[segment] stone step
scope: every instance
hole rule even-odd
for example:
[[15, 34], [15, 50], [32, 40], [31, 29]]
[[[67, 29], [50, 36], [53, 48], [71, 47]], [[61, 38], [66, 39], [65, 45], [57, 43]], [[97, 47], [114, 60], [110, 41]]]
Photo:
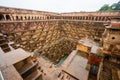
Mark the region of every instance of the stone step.
[[0, 46], [8, 44], [5, 40], [5, 42], [1, 42], [0, 40]]
[[40, 76], [43, 74], [38, 70], [36, 70], [33, 72], [28, 76], [23, 80], [35, 80]]
[[5, 47], [1, 49], [5, 52], [9, 52], [10, 50], [10, 48], [9, 47]]
[[28, 63], [23, 66], [18, 72], [22, 75], [32, 68], [38, 64], [36, 61], [35, 63], [33, 62], [29, 63]]

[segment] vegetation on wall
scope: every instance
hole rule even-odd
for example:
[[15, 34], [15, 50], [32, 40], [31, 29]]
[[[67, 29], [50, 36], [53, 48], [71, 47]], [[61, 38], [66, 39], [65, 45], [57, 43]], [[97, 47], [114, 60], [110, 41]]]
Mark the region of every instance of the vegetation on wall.
[[106, 4], [102, 6], [99, 10], [100, 11], [109, 11], [120, 10], [120, 1], [116, 3], [111, 4], [113, 5]]

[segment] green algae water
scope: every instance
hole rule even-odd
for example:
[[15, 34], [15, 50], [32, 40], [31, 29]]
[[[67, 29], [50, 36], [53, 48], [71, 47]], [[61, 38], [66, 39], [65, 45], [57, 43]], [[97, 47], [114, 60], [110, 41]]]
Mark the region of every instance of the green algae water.
[[65, 56], [60, 59], [60, 61], [55, 65], [58, 67], [64, 62], [68, 55], [65, 55]]

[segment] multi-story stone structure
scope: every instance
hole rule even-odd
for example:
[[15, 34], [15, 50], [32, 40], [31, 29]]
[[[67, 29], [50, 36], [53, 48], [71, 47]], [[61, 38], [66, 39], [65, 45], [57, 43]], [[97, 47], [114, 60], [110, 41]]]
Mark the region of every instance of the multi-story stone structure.
[[[34, 52], [36, 57], [38, 57], [41, 55], [45, 56], [46, 57], [51, 61], [55, 63], [55, 64], [59, 62], [60, 59], [66, 55], [69, 55], [72, 51], [72, 50], [76, 49], [76, 45], [78, 40], [87, 36], [91, 39], [97, 41], [100, 43], [102, 39], [102, 35], [105, 29], [103, 24], [111, 23], [110, 22], [112, 17], [120, 17], [120, 11], [104, 12], [83, 12], [63, 13], [58, 13], [39, 11], [31, 10], [14, 8], [2, 7], [0, 7], [0, 32], [2, 36], [1, 35], [0, 44], [1, 50], [5, 53], [12, 51], [11, 46], [13, 49], [22, 48], [26, 51], [30, 52]], [[3, 39], [4, 37], [4, 41]]]

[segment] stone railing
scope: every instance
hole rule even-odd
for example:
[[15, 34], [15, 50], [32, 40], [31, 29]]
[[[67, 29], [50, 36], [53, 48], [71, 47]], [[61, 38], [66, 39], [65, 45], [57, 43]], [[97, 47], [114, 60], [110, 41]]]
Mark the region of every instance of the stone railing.
[[103, 12], [81, 12], [65, 13], [54, 13], [50, 12], [38, 11], [33, 10], [21, 9], [14, 8], [0, 7], [0, 21], [24, 21], [35, 20], [33, 21], [38, 20], [71, 20], [86, 21], [93, 21], [102, 22], [106, 22], [111, 20], [111, 17], [120, 17], [120, 11]]

